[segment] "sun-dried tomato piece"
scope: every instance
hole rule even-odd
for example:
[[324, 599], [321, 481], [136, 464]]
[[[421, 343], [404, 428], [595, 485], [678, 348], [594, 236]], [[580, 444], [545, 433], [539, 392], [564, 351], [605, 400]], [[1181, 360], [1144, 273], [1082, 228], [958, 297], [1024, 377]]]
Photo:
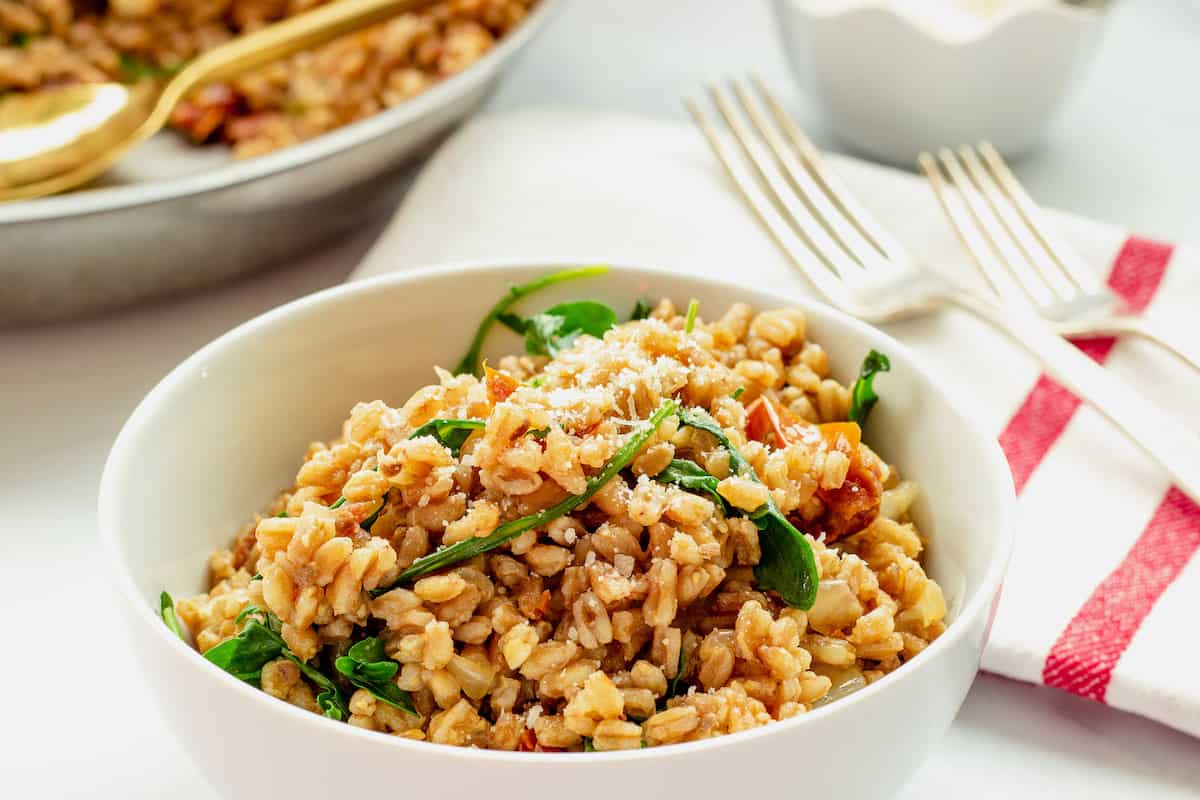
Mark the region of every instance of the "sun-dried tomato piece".
[[485, 384], [489, 401], [493, 404], [505, 401], [520, 385], [516, 378], [505, 372], [491, 368], [485, 364], [484, 368], [485, 376]]

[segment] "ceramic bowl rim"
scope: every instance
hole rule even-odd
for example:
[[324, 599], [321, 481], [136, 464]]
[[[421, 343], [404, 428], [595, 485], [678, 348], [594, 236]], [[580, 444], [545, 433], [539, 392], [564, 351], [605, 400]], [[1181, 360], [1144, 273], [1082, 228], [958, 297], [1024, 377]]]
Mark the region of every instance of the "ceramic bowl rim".
[[1008, 28], [1032, 19], [1050, 19], [1078, 25], [1089, 25], [1104, 19], [1109, 13], [1113, 0], [1097, 0], [1101, 4], [1081, 6], [1059, 1], [1002, 9], [969, 35], [951, 35], [928, 24], [918, 16], [885, 0], [856, 0], [837, 7], [824, 9], [810, 5], [800, 0], [771, 0], [777, 10], [802, 15], [817, 21], [831, 21], [855, 16], [880, 15], [897, 19], [917, 35], [950, 49], [960, 49], [974, 46], [984, 40], [1003, 35]]

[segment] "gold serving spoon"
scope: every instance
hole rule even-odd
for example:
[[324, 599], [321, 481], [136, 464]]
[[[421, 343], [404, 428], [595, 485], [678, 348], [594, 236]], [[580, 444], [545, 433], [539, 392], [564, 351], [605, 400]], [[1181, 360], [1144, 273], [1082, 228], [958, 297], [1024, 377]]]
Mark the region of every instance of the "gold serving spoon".
[[163, 85], [149, 80], [130, 85], [118, 83], [75, 84], [14, 94], [0, 101], [0, 202], [51, 195], [83, 185], [102, 174], [132, 148], [164, 127], [175, 104], [200, 85], [232, 78], [263, 65], [404, 12], [431, 5], [435, 0], [339, 0], [240, 37], [200, 55]]

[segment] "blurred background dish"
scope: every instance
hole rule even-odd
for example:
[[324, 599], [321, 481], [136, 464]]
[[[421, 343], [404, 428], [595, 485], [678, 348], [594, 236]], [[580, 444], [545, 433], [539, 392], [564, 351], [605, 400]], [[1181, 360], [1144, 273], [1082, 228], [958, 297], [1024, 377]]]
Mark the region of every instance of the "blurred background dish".
[[912, 168], [918, 153], [946, 142], [973, 142], [988, 138], [1005, 156], [1021, 153], [1037, 141], [1095, 50], [1106, 14], [1106, 2], [1067, 3], [1062, 0], [772, 0], [784, 49], [800, 81], [823, 112], [834, 134], [850, 147], [873, 158]]
[[[430, 12], [404, 16], [256, 72], [220, 90], [239, 99], [218, 109], [186, 104], [176, 124], [197, 139], [230, 141], [235, 147], [195, 147], [179, 135], [158, 135], [134, 151], [94, 189], [58, 197], [0, 205], [0, 251], [19, 254], [0, 263], [0, 318], [7, 324], [53, 320], [126, 303], [142, 298], [205, 285], [267, 265], [280, 263], [392, 208], [404, 186], [403, 165], [481, 103], [506, 63], [534, 37], [557, 6], [559, 0], [540, 0], [512, 30], [449, 17], [430, 27], [442, 35], [424, 38], [437, 53], [388, 65], [387, 31]], [[314, 90], [314, 102], [293, 114], [281, 113], [329, 64], [311, 70], [308, 62], [321, 58], [352, 68], [346, 58], [369, 64], [374, 76], [346, 77], [344, 84], [362, 94], [352, 101]], [[93, 64], [89, 70], [81, 61], [78, 72], [64, 78], [105, 80], [113, 76]], [[119, 69], [129, 70], [130, 57], [111, 51]], [[498, 9], [530, 5], [517, 1], [491, 4]], [[0, 80], [15, 87], [0, 58]], [[165, 69], [167, 55], [156, 54], [155, 68]], [[22, 64], [36, 78], [36, 64]], [[248, 99], [257, 85], [262, 97]], [[504, 35], [492, 44], [485, 35]], [[28, 89], [42, 84], [30, 78]]]

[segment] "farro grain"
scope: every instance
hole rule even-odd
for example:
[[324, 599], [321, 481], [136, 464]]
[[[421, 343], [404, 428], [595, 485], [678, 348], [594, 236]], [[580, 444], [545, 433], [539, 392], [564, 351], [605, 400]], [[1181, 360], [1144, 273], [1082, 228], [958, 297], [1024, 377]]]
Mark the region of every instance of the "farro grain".
[[[505, 749], [582, 750], [587, 736], [595, 750], [662, 745], [735, 732], [790, 717], [854, 691], [916, 657], [945, 629], [946, 599], [919, 562], [925, 544], [908, 514], [918, 491], [864, 445], [827, 447], [819, 435], [779, 447], [748, 438], [746, 404], [762, 394], [807, 421], [844, 421], [849, 391], [830, 377], [826, 351], [807, 339], [804, 315], [788, 310], [757, 315], [741, 305], [684, 337], [682, 320], [666, 302], [646, 321], [620, 326], [600, 340], [585, 336], [559, 358], [509, 358], [484, 382], [438, 370], [438, 383], [421, 389], [397, 410], [378, 402], [355, 405], [337, 443], [311, 445], [293, 487], [269, 506], [267, 514], [209, 559], [210, 592], [178, 603], [177, 614], [202, 652], [237, 633], [236, 617], [247, 605], [260, 605], [280, 617], [284, 642], [301, 658], [337, 655], [368, 630], [382, 638], [387, 655], [399, 663], [394, 685], [410, 693], [417, 715], [407, 714], [360, 690], [349, 695], [351, 725], [437, 743]], [[762, 483], [730, 475], [728, 453], [705, 431], [665, 424], [634, 461], [631, 476], [611, 480], [585, 505], [488, 553], [372, 598], [371, 589], [392, 584], [403, 568], [440, 547], [491, 533], [500, 524], [558, 503], [604, 464], [634, 425], [666, 395], [702, 405], [738, 446]], [[821, 579], [812, 609], [789, 608], [757, 584], [754, 568], [764, 558], [758, 528], [748, 516], [769, 498], [798, 526], [828, 534], [809, 538]], [[689, 459], [718, 477], [718, 491], [734, 510], [729, 517], [708, 498], [652, 479], [673, 458]], [[314, 689], [289, 660], [277, 660], [262, 670], [262, 688], [274, 696], [317, 713]], [[415, 427], [437, 416], [487, 420], [456, 456], [431, 437], [408, 439]], [[370, 532], [358, 523], [375, 510], [385, 501]], [[550, 427], [544, 441], [525, 432]], [[522, 385], [537, 374], [542, 386]]]

